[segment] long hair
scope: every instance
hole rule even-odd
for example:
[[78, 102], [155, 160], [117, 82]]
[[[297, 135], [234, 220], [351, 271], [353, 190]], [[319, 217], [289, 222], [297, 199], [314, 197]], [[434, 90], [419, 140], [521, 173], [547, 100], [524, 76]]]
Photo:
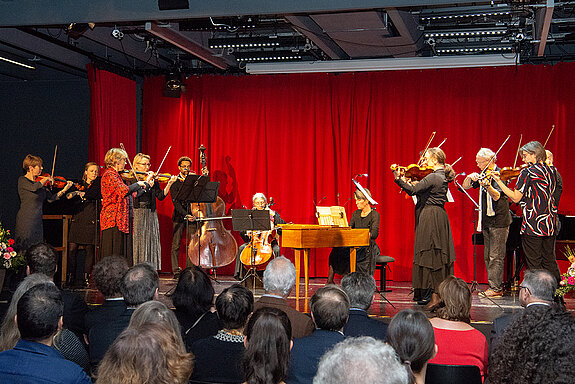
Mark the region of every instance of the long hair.
[[247, 384], [277, 384], [283, 381], [287, 374], [290, 359], [291, 337], [292, 333], [290, 320], [284, 312], [278, 309], [269, 307], [263, 307], [254, 312], [247, 324], [245, 334], [247, 341], [247, 347], [243, 357], [243, 365]]
[[437, 311], [438, 317], [446, 320], [455, 321], [461, 321], [466, 323], [470, 323], [470, 312], [472, 300], [471, 290], [463, 279], [451, 275], [441, 282], [438, 289], [441, 300], [441, 306]]
[[98, 369], [97, 384], [131, 384], [136, 383], [159, 384], [184, 384], [188, 382], [193, 368], [193, 355], [181, 350], [177, 340], [177, 335], [169, 325], [160, 323], [148, 323], [135, 327], [129, 327], [121, 333], [107, 351]]
[[198, 266], [192, 265], [181, 272], [174, 292], [172, 296], [172, 301], [178, 312], [185, 313], [190, 319], [194, 321], [212, 308], [215, 292], [212, 283], [205, 271]]

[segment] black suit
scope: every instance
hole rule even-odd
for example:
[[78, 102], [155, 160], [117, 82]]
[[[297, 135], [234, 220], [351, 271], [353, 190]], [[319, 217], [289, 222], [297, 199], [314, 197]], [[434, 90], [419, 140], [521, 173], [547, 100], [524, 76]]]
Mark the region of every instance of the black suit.
[[496, 343], [498, 338], [499, 338], [508, 326], [512, 323], [514, 319], [518, 316], [525, 310], [529, 310], [533, 308], [550, 305], [543, 303], [534, 303], [523, 309], [509, 314], [505, 314], [495, 319], [493, 323], [493, 327], [491, 331], [490, 349], [493, 350], [494, 343]]
[[343, 332], [346, 337], [370, 336], [378, 340], [386, 341], [387, 325], [382, 321], [370, 318], [365, 310], [358, 309], [350, 309], [349, 314], [348, 321], [344, 328]]
[[63, 316], [63, 327], [72, 331], [82, 340], [83, 336], [86, 332], [84, 321], [86, 314], [89, 313], [89, 308], [83, 299], [77, 293], [65, 290], [61, 290], [63, 305], [64, 305]]

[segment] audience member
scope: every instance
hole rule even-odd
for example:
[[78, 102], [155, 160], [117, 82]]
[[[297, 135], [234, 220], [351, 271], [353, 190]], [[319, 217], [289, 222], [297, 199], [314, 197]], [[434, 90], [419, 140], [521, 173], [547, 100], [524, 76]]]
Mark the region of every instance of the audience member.
[[243, 366], [247, 384], [282, 384], [287, 374], [290, 357], [290, 351], [293, 344], [291, 340], [292, 330], [289, 318], [286, 313], [279, 309], [270, 307], [264, 307], [255, 311], [250, 318], [246, 327], [244, 344], [246, 348], [243, 360]]
[[406, 365], [410, 377], [409, 384], [424, 384], [425, 380], [428, 361], [434, 357], [437, 353], [433, 328], [425, 313], [411, 309], [406, 309], [397, 313], [392, 319], [387, 330], [387, 336], [388, 342], [396, 351], [402, 363]]
[[193, 356], [185, 352], [176, 332], [166, 323], [147, 323], [136, 327], [130, 327], [122, 332], [110, 347], [100, 365], [98, 371], [97, 384], [130, 384], [135, 383], [164, 384], [183, 384], [187, 383], [193, 368]]
[[244, 383], [244, 374], [241, 367], [241, 360], [245, 351], [243, 331], [247, 320], [253, 309], [253, 293], [239, 284], [235, 284], [223, 291], [216, 299], [216, 307], [218, 315], [224, 327], [214, 336], [199, 340], [192, 344], [191, 349], [195, 357], [195, 368], [191, 378], [191, 382], [232, 383]]
[[523, 311], [510, 323], [494, 346], [493, 351], [490, 357], [488, 375], [486, 379], [486, 384], [523, 384], [527, 383], [556, 384], [566, 384], [574, 382], [573, 352], [575, 348], [575, 321], [572, 314], [555, 304], [550, 306], [544, 305], [533, 305]]
[[370, 336], [385, 341], [387, 332], [387, 325], [382, 321], [370, 318], [367, 312], [374, 300], [374, 294], [376, 290], [376, 284], [373, 277], [361, 272], [354, 272], [343, 277], [341, 281], [341, 287], [348, 296], [350, 303], [349, 317], [343, 331], [344, 335], [347, 337]]
[[408, 373], [406, 369], [401, 363], [396, 353], [390, 345], [370, 337], [359, 337], [357, 338], [348, 338], [336, 345], [321, 358], [317, 373], [313, 380], [314, 384], [404, 384], [408, 384]]
[[17, 314], [15, 318], [20, 334], [20, 339], [14, 348], [0, 353], [0, 383], [58, 383], [91, 384], [90, 379], [80, 366], [63, 358], [61, 354], [51, 347], [52, 341], [57, 332], [62, 328], [64, 307], [60, 291], [50, 282], [36, 285], [23, 294], [17, 305]]
[[[110, 345], [113, 343], [116, 338], [129, 324], [130, 319], [137, 306], [151, 300], [158, 299], [159, 278], [157, 272], [150, 264], [142, 263], [129, 268], [123, 276], [120, 285], [120, 292], [124, 300], [126, 307], [124, 310], [118, 309], [120, 313], [114, 318], [109, 318], [102, 322], [95, 324], [91, 327], [88, 335], [90, 360], [93, 368], [97, 366], [102, 359]], [[112, 262], [111, 263], [120, 269], [119, 264]]]
[[180, 272], [178, 282], [171, 298], [175, 309], [175, 314], [181, 326], [181, 332], [188, 351], [193, 343], [200, 339], [216, 335], [218, 331], [223, 327], [213, 307], [214, 291], [211, 280], [202, 268], [193, 265]]
[[289, 306], [287, 302], [287, 298], [295, 284], [296, 276], [296, 271], [294, 266], [287, 258], [280, 256], [270, 261], [265, 270], [263, 276], [263, 285], [265, 292], [260, 299], [255, 302], [254, 309], [258, 309], [264, 307], [272, 307], [277, 308], [285, 312], [291, 321], [293, 339], [311, 335], [314, 329], [314, 325], [310, 316], [302, 313]]
[[173, 311], [169, 309], [166, 305], [161, 302], [152, 300], [154, 301], [149, 301], [142, 304], [134, 311], [130, 320], [129, 327], [137, 327], [149, 323], [162, 323], [166, 324], [173, 329], [177, 336], [178, 341], [183, 351], [185, 351], [185, 347], [180, 330], [181, 330], [180, 325]]
[[478, 366], [483, 377], [487, 366], [488, 348], [485, 336], [470, 325], [470, 312], [472, 299], [471, 292], [465, 281], [450, 275], [439, 285], [439, 294], [441, 299], [440, 306], [437, 310], [437, 316], [431, 320], [435, 335], [435, 341], [438, 347], [438, 354], [429, 362], [436, 364], [463, 365], [473, 365]]
[[[41, 273], [47, 276], [53, 281], [57, 268], [57, 254], [53, 247], [45, 243], [39, 243], [32, 246], [26, 251], [25, 256], [27, 267], [26, 271], [28, 275], [37, 273]], [[86, 331], [84, 324], [84, 317], [89, 310], [87, 305], [83, 299], [77, 294], [73, 292], [65, 290], [61, 290], [62, 299], [64, 304], [64, 312], [63, 316], [64, 320], [64, 328], [71, 330], [81, 339]]]
[[291, 355], [291, 361], [287, 380], [287, 384], [306, 383], [311, 384], [316, 373], [319, 361], [326, 351], [333, 346], [344, 339], [343, 330], [348, 318], [349, 306], [349, 300], [345, 292], [335, 285], [328, 285], [317, 290], [311, 299], [310, 307], [312, 316], [316, 329], [310, 336], [294, 340], [294, 344]]

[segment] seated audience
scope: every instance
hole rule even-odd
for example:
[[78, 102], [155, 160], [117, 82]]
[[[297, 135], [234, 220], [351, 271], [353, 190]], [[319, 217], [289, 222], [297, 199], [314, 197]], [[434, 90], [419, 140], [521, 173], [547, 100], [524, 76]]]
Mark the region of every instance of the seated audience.
[[293, 344], [291, 340], [291, 326], [290, 321], [286, 313], [276, 308], [268, 307], [264, 307], [255, 311], [250, 318], [246, 327], [244, 344], [246, 348], [243, 360], [243, 366], [247, 384], [258, 384], [262, 383], [273, 384], [283, 384], [287, 373], [290, 357], [290, 350]]
[[62, 328], [63, 320], [63, 305], [61, 292], [51, 283], [41, 283], [31, 288], [18, 300], [17, 309], [17, 314], [15, 318], [20, 334], [20, 339], [14, 348], [0, 353], [0, 383], [35, 383], [90, 384], [91, 380], [80, 366], [63, 358], [61, 354], [52, 347], [52, 341], [57, 332]]
[[471, 292], [465, 281], [450, 275], [439, 285], [440, 306], [437, 310], [437, 317], [430, 320], [434, 330], [436, 343], [438, 347], [437, 356], [428, 362], [434, 364], [464, 365], [474, 365], [479, 367], [483, 377], [487, 368], [488, 348], [485, 336], [470, 325], [470, 312], [472, 300]]
[[184, 351], [185, 347], [180, 330], [180, 325], [173, 311], [169, 309], [166, 305], [158, 301], [149, 301], [140, 305], [133, 313], [128, 327], [136, 327], [148, 323], [161, 323], [166, 324], [172, 328], [176, 332], [178, 341]]
[[348, 338], [336, 345], [321, 358], [316, 375], [313, 380], [314, 384], [404, 384], [408, 384], [408, 372], [391, 346], [382, 341], [369, 337], [358, 337], [356, 338]]
[[260, 299], [255, 302], [254, 309], [258, 309], [264, 307], [272, 307], [277, 308], [285, 312], [288, 316], [291, 322], [293, 339], [308, 336], [314, 331], [314, 323], [309, 315], [302, 313], [291, 307], [287, 302], [287, 298], [295, 284], [296, 276], [296, 271], [294, 266], [287, 258], [280, 256], [270, 261], [265, 270], [263, 276], [263, 285], [265, 292]]
[[[39, 243], [32, 246], [26, 251], [25, 256], [27, 267], [26, 271], [28, 275], [37, 273], [41, 273], [48, 276], [53, 282], [57, 269], [58, 260], [56, 252], [53, 247], [45, 243]], [[65, 290], [61, 290], [62, 298], [64, 305], [64, 315], [63, 313], [64, 322], [63, 327], [70, 330], [76, 334], [79, 338], [83, 338], [83, 334], [85, 333], [84, 318], [89, 309], [84, 300], [76, 293]]]
[[244, 383], [244, 374], [240, 364], [245, 350], [243, 333], [247, 320], [253, 309], [253, 293], [239, 284], [235, 284], [223, 291], [216, 299], [216, 307], [218, 315], [223, 325], [223, 329], [213, 336], [199, 340], [192, 344], [191, 349], [195, 357], [195, 368], [191, 378], [191, 382], [230, 383]]
[[175, 314], [181, 326], [181, 334], [189, 351], [192, 343], [200, 339], [215, 335], [223, 327], [213, 307], [214, 296], [215, 292], [210, 279], [203, 269], [197, 266], [193, 265], [180, 272], [178, 282], [171, 298], [175, 309]]
[[348, 320], [344, 328], [343, 333], [347, 337], [370, 336], [385, 341], [387, 332], [387, 325], [382, 321], [370, 318], [367, 312], [374, 300], [374, 294], [376, 290], [376, 284], [374, 278], [362, 272], [354, 272], [344, 276], [341, 281], [341, 287], [347, 295], [350, 301], [350, 308]]
[[123, 331], [109, 348], [98, 369], [97, 384], [127, 384], [131, 383], [168, 384], [183, 384], [187, 383], [193, 368], [193, 356], [185, 351], [177, 333], [166, 323], [148, 323], [135, 327], [130, 327]]
[[425, 313], [411, 309], [406, 309], [397, 313], [392, 319], [387, 330], [387, 338], [388, 342], [396, 351], [403, 364], [405, 364], [410, 376], [409, 384], [424, 384], [425, 380], [428, 361], [434, 357], [437, 353], [433, 328]]
[[137, 306], [151, 300], [156, 300], [158, 296], [159, 278], [155, 269], [150, 264], [142, 263], [129, 268], [122, 278], [120, 285], [120, 291], [125, 303], [126, 308], [115, 317], [96, 324], [91, 327], [88, 335], [90, 360], [94, 369], [97, 366], [103, 357], [109, 347], [120, 333], [129, 325], [130, 319]]
[[319, 361], [326, 351], [344, 339], [343, 328], [348, 319], [349, 305], [349, 300], [345, 292], [335, 285], [328, 285], [317, 290], [311, 299], [310, 307], [312, 316], [316, 329], [310, 336], [294, 340], [294, 345], [292, 349], [288, 377], [286, 381], [288, 384], [305, 383], [311, 384], [316, 373]]

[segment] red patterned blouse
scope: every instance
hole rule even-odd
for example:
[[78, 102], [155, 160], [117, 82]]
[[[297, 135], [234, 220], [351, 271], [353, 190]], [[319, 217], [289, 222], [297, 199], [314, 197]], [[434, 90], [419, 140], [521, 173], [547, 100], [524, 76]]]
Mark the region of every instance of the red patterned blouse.
[[102, 204], [102, 208], [100, 216], [100, 222], [101, 230], [112, 228], [116, 225], [120, 231], [125, 233], [129, 233], [129, 206], [128, 197], [129, 187], [123, 181], [123, 180], [116, 170], [112, 168], [108, 168], [103, 174], [101, 180], [101, 191], [103, 200]]

